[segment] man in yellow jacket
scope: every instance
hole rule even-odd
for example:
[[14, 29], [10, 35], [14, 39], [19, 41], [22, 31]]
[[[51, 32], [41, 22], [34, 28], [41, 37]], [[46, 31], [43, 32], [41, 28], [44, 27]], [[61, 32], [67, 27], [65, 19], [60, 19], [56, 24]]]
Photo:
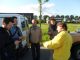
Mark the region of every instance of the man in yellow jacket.
[[72, 44], [72, 39], [71, 35], [67, 32], [67, 28], [66, 24], [65, 24], [61, 22], [60, 22], [58, 23], [57, 24], [57, 28], [58, 34], [54, 37], [55, 38], [51, 40], [44, 43], [43, 44], [44, 47], [49, 48], [54, 50], [53, 59], [54, 60], [69, 60], [70, 55], [70, 51]]

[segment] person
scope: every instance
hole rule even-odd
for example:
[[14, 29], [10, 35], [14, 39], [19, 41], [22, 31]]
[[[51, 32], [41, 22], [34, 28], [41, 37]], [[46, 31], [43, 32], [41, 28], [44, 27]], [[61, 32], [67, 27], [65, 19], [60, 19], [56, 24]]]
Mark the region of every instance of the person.
[[37, 26], [37, 20], [33, 19], [32, 21], [32, 25], [29, 30], [29, 40], [31, 44], [31, 48], [33, 60], [40, 60], [40, 42], [42, 38], [42, 35], [41, 28]]
[[[16, 41], [16, 40], [20, 42], [21, 41], [23, 36], [21, 31], [19, 27], [17, 25], [17, 17], [13, 16], [12, 18], [13, 22], [13, 25], [11, 29], [10, 30], [11, 36], [14, 41]], [[18, 46], [15, 47], [18, 48]]]
[[67, 27], [65, 23], [59, 22], [57, 24], [57, 28], [58, 34], [50, 41], [44, 42], [43, 45], [44, 47], [49, 48], [54, 50], [53, 59], [54, 60], [68, 60], [70, 56], [70, 51], [72, 44], [72, 39], [71, 35], [67, 32]]
[[56, 24], [56, 22], [54, 18], [52, 17], [50, 17], [49, 23], [48, 34], [50, 38], [51, 41], [54, 37], [55, 36], [57, 35]]
[[6, 17], [3, 19], [2, 26], [1, 28], [0, 26], [0, 54], [1, 60], [15, 60], [15, 55], [14, 50], [15, 52], [14, 48], [15, 50], [14, 46], [16, 46], [13, 44], [16, 44], [17, 46], [18, 42], [17, 41], [13, 41], [11, 37], [9, 36], [11, 36], [9, 32], [9, 31], [13, 24], [12, 23], [12, 19], [10, 17]]
[[20, 58], [18, 57], [22, 57], [20, 56], [22, 52], [21, 53], [22, 47], [22, 42], [21, 44], [23, 37], [22, 33], [20, 29], [17, 25], [17, 17], [13, 16], [14, 17], [11, 17], [13, 21], [13, 25], [9, 32], [10, 32], [11, 36], [14, 41], [21, 42], [19, 44], [15, 45], [15, 48], [16, 52], [15, 50], [16, 55], [16, 59], [18, 60]]

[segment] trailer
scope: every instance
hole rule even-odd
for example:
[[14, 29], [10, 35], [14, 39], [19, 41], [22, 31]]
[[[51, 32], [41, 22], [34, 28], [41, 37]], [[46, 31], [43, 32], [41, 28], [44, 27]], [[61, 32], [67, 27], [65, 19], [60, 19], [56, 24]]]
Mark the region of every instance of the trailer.
[[80, 32], [78, 31], [76, 32], [72, 32], [70, 33], [73, 39], [73, 42], [71, 50], [71, 58], [73, 59], [80, 60]]

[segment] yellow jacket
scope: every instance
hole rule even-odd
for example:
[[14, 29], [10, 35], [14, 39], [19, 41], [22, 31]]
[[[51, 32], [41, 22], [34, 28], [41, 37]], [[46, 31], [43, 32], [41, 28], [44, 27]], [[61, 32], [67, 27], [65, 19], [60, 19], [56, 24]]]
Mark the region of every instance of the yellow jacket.
[[72, 38], [70, 34], [66, 31], [61, 31], [61, 32], [57, 34], [54, 38], [54, 39], [51, 40], [44, 43], [43, 44], [44, 47], [49, 48], [54, 50], [54, 52], [53, 57], [54, 55], [53, 59], [56, 60], [68, 60], [70, 56], [70, 51], [72, 44]]

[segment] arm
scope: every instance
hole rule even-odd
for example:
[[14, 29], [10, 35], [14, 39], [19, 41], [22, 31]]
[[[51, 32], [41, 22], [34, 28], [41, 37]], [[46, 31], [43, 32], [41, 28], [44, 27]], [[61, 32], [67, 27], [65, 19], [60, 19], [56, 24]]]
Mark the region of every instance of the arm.
[[42, 31], [40, 27], [40, 42], [42, 39]]
[[43, 42], [43, 46], [47, 48], [54, 49], [61, 47], [63, 44], [65, 39], [65, 35], [64, 32], [59, 33], [56, 37], [55, 35], [54, 39], [51, 40], [44, 43]]

